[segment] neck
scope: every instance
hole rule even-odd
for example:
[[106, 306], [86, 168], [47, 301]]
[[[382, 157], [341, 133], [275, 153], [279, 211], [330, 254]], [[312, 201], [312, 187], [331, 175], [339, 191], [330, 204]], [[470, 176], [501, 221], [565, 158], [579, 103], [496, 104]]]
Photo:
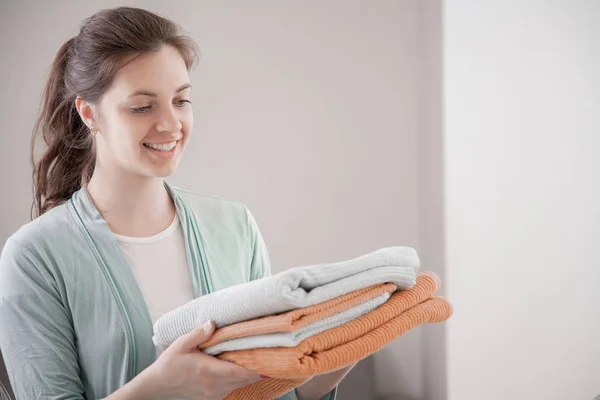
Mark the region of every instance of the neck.
[[161, 178], [149, 178], [129, 175], [121, 171], [109, 171], [98, 166], [95, 170], [87, 188], [88, 194], [113, 233], [125, 236], [138, 237], [146, 237], [154, 235], [162, 231], [168, 227], [175, 216], [175, 206], [167, 191]]

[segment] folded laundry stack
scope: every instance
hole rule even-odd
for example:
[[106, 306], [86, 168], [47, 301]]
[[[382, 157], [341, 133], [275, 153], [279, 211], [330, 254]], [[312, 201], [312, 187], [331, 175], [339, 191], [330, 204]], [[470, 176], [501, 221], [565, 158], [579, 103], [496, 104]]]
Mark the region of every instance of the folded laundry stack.
[[215, 321], [216, 330], [212, 337], [200, 347], [205, 353], [221, 359], [233, 362], [272, 378], [241, 388], [229, 394], [227, 400], [250, 399], [274, 399], [294, 389], [314, 376], [336, 370], [357, 362], [376, 352], [407, 331], [423, 323], [444, 321], [452, 315], [451, 305], [444, 298], [433, 296], [440, 285], [440, 279], [432, 272], [417, 273], [419, 261], [415, 250], [407, 247], [388, 247], [345, 262], [296, 267], [272, 276], [228, 288], [199, 298], [167, 314], [158, 320], [154, 327], [154, 343], [159, 349], [164, 349], [180, 336], [189, 332], [207, 320]]
[[227, 351], [271, 347], [293, 347], [305, 338], [338, 326], [355, 319], [371, 311], [384, 303], [397, 288], [396, 284], [388, 283], [373, 286], [369, 288], [361, 289], [313, 306], [297, 309], [289, 312], [242, 322], [218, 329], [209, 340], [199, 347], [211, 356]]
[[214, 321], [216, 329], [237, 323], [293, 310], [318, 304], [357, 290], [383, 283], [394, 283], [400, 289], [406, 289], [414, 286], [419, 262], [415, 249], [400, 246], [381, 249], [348, 261], [333, 263], [295, 267], [271, 276], [226, 288], [197, 298], [164, 315], [155, 322], [153, 341], [159, 350], [167, 347], [182, 335], [189, 333], [204, 322], [210, 320]]
[[440, 287], [440, 281], [437, 275], [431, 272], [424, 272], [417, 275], [417, 283], [413, 288], [397, 291], [381, 306], [363, 316], [337, 327], [307, 338], [294, 347], [261, 348], [226, 352], [216, 355], [220, 359], [230, 361], [270, 377], [251, 385], [236, 390], [227, 396], [225, 400], [259, 399], [268, 400], [276, 398], [299, 386], [314, 376], [336, 370], [355, 363], [378, 351], [406, 332], [424, 323], [443, 322], [452, 315], [452, 305], [442, 297], [432, 295]]

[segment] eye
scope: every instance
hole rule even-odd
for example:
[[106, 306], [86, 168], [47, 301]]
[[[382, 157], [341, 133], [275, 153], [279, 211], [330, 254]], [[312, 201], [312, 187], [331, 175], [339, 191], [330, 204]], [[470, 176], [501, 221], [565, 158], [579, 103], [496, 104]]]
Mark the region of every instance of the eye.
[[143, 113], [148, 111], [149, 109], [150, 111], [151, 106], [141, 106], [143, 107], [132, 108], [132, 111], [135, 113]]
[[191, 101], [187, 100], [180, 100], [176, 101], [177, 105], [181, 107], [183, 107], [187, 105], [187, 104], [191, 104]]

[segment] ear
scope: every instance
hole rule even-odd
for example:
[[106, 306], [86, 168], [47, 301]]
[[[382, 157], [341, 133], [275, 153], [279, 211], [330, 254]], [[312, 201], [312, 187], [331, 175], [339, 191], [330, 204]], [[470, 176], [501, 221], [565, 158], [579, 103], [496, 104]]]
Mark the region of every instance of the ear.
[[75, 100], [75, 105], [78, 112], [82, 120], [88, 127], [92, 131], [98, 130], [98, 122], [96, 118], [95, 107], [90, 103], [78, 96], [77, 96]]

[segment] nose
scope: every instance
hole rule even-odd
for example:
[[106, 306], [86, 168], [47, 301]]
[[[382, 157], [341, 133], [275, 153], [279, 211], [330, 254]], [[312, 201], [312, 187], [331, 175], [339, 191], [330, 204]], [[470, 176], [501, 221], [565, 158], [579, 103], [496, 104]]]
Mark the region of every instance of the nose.
[[159, 132], [170, 133], [177, 133], [182, 129], [182, 125], [180, 120], [177, 114], [172, 109], [168, 108], [163, 110], [156, 125]]

